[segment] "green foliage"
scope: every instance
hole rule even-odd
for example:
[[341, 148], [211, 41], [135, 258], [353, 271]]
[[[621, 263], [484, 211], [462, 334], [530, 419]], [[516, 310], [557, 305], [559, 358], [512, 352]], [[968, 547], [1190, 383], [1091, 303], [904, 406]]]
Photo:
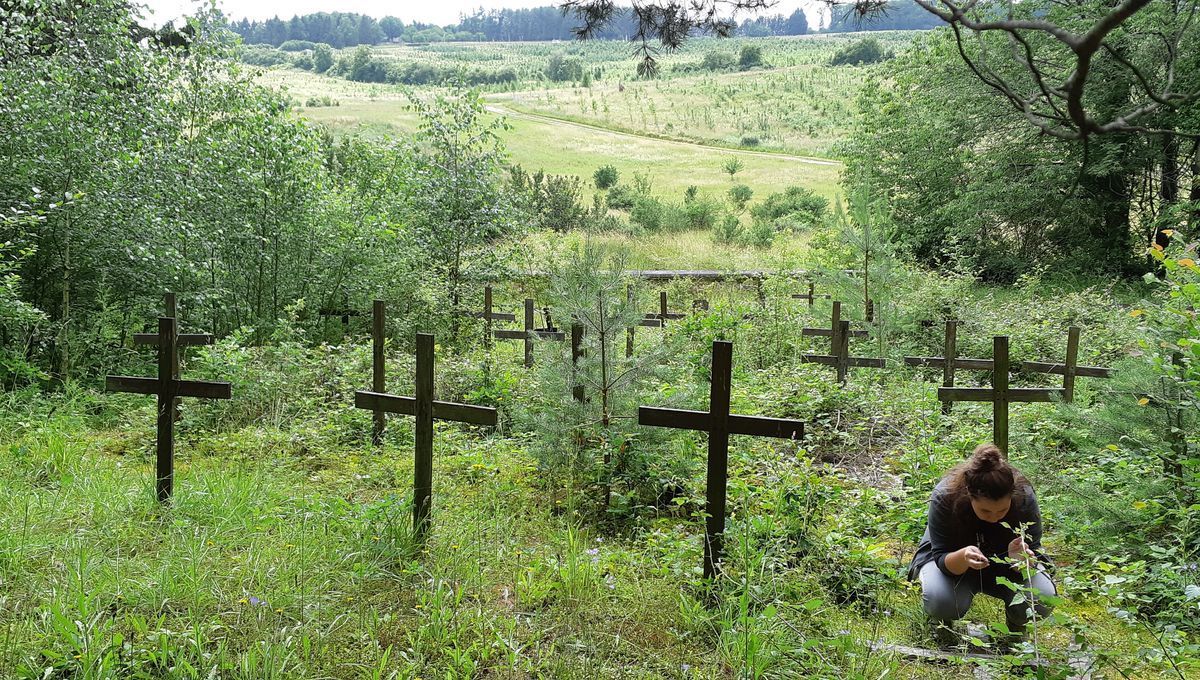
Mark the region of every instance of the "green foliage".
[[512, 199], [524, 214], [529, 225], [537, 229], [549, 229], [562, 232], [580, 229], [586, 226], [590, 213], [582, 203], [583, 187], [579, 177], [548, 175], [541, 171], [531, 174], [527, 173], [519, 166], [514, 166], [510, 172], [510, 184]]
[[313, 49], [312, 57], [313, 63], [313, 71], [317, 73], [325, 73], [333, 66], [334, 62], [333, 53], [331, 48], [328, 44], [322, 43], [317, 43]]
[[887, 52], [875, 38], [865, 38], [842, 47], [831, 58], [830, 64], [834, 66], [851, 65], [855, 66], [878, 63], [890, 59], [893, 55]]
[[551, 82], [579, 81], [583, 75], [583, 65], [581, 61], [573, 57], [569, 57], [564, 53], [557, 53], [550, 56], [545, 69], [545, 75]]
[[711, 71], [727, 71], [736, 68], [738, 61], [736, 56], [730, 52], [719, 50], [715, 50], [706, 53], [701, 62], [701, 67], [706, 70]]
[[740, 52], [738, 60], [738, 67], [742, 70], [746, 70], [764, 65], [763, 56], [761, 46], [749, 44], [743, 46]]
[[783, 223], [790, 227], [802, 229], [817, 225], [826, 217], [829, 200], [803, 187], [793, 186], [780, 193], [773, 193], [760, 203], [751, 208], [751, 215], [756, 222]]
[[735, 156], [730, 156], [722, 164], [721, 169], [730, 176], [730, 180], [732, 181], [736, 174], [745, 168], [744, 162], [739, 158]]
[[714, 231], [714, 239], [716, 242], [726, 244], [738, 242], [741, 238], [742, 234], [742, 226], [737, 215], [731, 214], [726, 214], [723, 218], [718, 221]]
[[597, 169], [593, 175], [594, 186], [598, 189], [603, 190], [609, 189], [617, 185], [619, 181], [619, 172], [617, 168], [611, 165], [605, 165]]
[[730, 188], [728, 192], [728, 196], [736, 211], [740, 212], [745, 210], [748, 202], [753, 196], [753, 191], [748, 185], [740, 184]]

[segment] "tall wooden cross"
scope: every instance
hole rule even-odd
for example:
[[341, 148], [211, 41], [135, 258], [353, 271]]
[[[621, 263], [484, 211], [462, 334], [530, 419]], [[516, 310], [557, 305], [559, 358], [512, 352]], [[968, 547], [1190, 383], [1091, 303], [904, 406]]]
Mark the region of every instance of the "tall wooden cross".
[[992, 388], [939, 387], [939, 400], [945, 402], [972, 401], [993, 403], [993, 443], [1007, 455], [1009, 439], [1009, 404], [1014, 403], [1049, 402], [1062, 397], [1064, 390], [1057, 388], [1013, 388], [1009, 386], [1009, 338], [1005, 336], [994, 336], [993, 351]]
[[156, 496], [161, 503], [168, 502], [173, 492], [174, 433], [175, 416], [174, 405], [178, 397], [190, 397], [214, 399], [231, 399], [231, 385], [227, 382], [181, 380], [178, 376], [178, 329], [176, 319], [172, 317], [159, 317], [157, 337], [153, 344], [158, 347], [158, 369], [156, 378], [106, 375], [105, 390], [111, 392], [124, 392], [157, 396], [156, 471]]
[[806, 300], [810, 309], [813, 307], [816, 299], [830, 299], [832, 295], [826, 294], [815, 295], [815, 283], [809, 280], [807, 294], [794, 294], [791, 296], [793, 299]]
[[527, 298], [524, 302], [524, 328], [520, 330], [511, 330], [503, 329], [494, 331], [494, 338], [505, 340], [524, 340], [524, 364], [527, 368], [533, 366], [533, 343], [535, 339], [565, 340], [565, 334], [552, 328], [539, 329], [535, 327], [534, 316], [534, 300]]
[[355, 408], [415, 416], [414, 473], [414, 491], [413, 512], [414, 532], [420, 537], [425, 536], [430, 523], [432, 486], [433, 419], [437, 419], [489, 426], [497, 424], [497, 410], [492, 408], [434, 400], [434, 338], [433, 334], [417, 333], [416, 341], [415, 397], [400, 396], [374, 391], [355, 391]]
[[[178, 334], [176, 344], [177, 348], [181, 349], [185, 347], [211, 345], [213, 342], [213, 336], [209, 334]], [[164, 316], [178, 320], [176, 296], [175, 292], [165, 292], [164, 297]], [[159, 338], [159, 333], [138, 333], [133, 335], [134, 345], [153, 346], [158, 346]], [[176, 397], [172, 404], [173, 420], [178, 423], [180, 417], [180, 398]], [[179, 359], [178, 354], [173, 358], [172, 375], [173, 379], [178, 380], [180, 374]]]
[[573, 398], [576, 402], [583, 403], [585, 399], [584, 387], [580, 378], [579, 365], [584, 356], [583, 342], [584, 328], [582, 324], [578, 321], [573, 321], [571, 328], [571, 347], [572, 369], [572, 394]]
[[1022, 362], [1021, 370], [1025, 372], [1055, 374], [1063, 376], [1063, 401], [1072, 404], [1076, 377], [1111, 378], [1112, 369], [1101, 367], [1077, 366], [1080, 329], [1074, 325], [1068, 328], [1068, 336], [1065, 363], [1034, 362], [1030, 361]]
[[816, 329], [806, 328], [802, 329], [802, 335], [825, 337], [831, 337], [831, 353], [827, 355], [813, 354], [802, 354], [801, 359], [802, 363], [817, 363], [835, 368], [838, 382], [847, 383], [849, 368], [886, 368], [886, 361], [881, 358], [851, 356], [849, 350], [849, 337], [861, 337], [867, 335], [867, 331], [854, 331], [850, 330], [848, 321], [840, 320], [841, 302], [833, 302], [832, 325], [830, 329]]
[[639, 406], [638, 417], [640, 425], [704, 431], [709, 433], [706, 492], [706, 521], [703, 572], [706, 579], [717, 575], [723, 554], [723, 537], [726, 520], [729, 436], [735, 434], [800, 440], [804, 435], [804, 422], [796, 420], [730, 414], [730, 402], [732, 367], [732, 342], [717, 340], [713, 344], [709, 411], [701, 411]]
[[482, 312], [469, 312], [468, 315], [475, 318], [482, 318], [484, 321], [484, 347], [490, 347], [493, 338], [492, 325], [492, 321], [503, 321], [516, 322], [516, 315], [509, 313], [495, 312], [493, 309], [493, 287], [489, 285], [484, 288], [484, 303]]
[[[943, 372], [943, 387], [953, 387], [955, 383], [955, 373], [957, 369], [989, 371], [993, 371], [993, 361], [989, 359], [978, 359], [958, 358], [956, 345], [957, 331], [958, 326], [961, 322], [957, 320], [945, 320], [945, 327], [943, 351], [942, 356], [931, 357], [917, 356], [907, 356], [903, 358], [907, 365], [923, 367], [941, 367]], [[942, 413], [950, 413], [953, 402], [948, 400], [942, 400]]]

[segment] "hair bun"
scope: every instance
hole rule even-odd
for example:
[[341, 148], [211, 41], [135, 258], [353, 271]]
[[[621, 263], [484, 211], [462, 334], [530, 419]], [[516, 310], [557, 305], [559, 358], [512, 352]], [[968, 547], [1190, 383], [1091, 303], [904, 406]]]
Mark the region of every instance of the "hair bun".
[[1006, 467], [1006, 461], [1000, 449], [994, 444], [987, 443], [980, 445], [974, 450], [970, 467], [977, 473], [985, 473], [994, 471]]

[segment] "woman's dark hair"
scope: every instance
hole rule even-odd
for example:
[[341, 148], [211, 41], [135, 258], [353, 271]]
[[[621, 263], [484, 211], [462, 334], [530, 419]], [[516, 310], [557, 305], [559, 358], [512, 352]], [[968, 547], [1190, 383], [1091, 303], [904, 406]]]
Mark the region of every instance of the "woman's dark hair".
[[967, 501], [971, 498], [985, 498], [991, 500], [998, 500], [1010, 495], [1015, 499], [1021, 495], [1023, 489], [1028, 483], [1022, 474], [1011, 465], [998, 447], [990, 443], [978, 445], [970, 458], [947, 472], [947, 486], [952, 498], [959, 501]]

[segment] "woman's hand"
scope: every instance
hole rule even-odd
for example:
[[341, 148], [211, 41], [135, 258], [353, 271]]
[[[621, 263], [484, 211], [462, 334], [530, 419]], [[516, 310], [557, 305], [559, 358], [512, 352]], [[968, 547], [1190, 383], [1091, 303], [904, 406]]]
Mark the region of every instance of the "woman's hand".
[[955, 575], [961, 575], [969, 569], [981, 570], [986, 568], [989, 564], [989, 560], [977, 546], [968, 546], [947, 555], [945, 562], [948, 570]]
[[1018, 562], [1022, 561], [1027, 557], [1031, 558], [1035, 556], [1032, 550], [1025, 544], [1022, 536], [1018, 536], [1008, 544], [1008, 555], [1010, 559]]

